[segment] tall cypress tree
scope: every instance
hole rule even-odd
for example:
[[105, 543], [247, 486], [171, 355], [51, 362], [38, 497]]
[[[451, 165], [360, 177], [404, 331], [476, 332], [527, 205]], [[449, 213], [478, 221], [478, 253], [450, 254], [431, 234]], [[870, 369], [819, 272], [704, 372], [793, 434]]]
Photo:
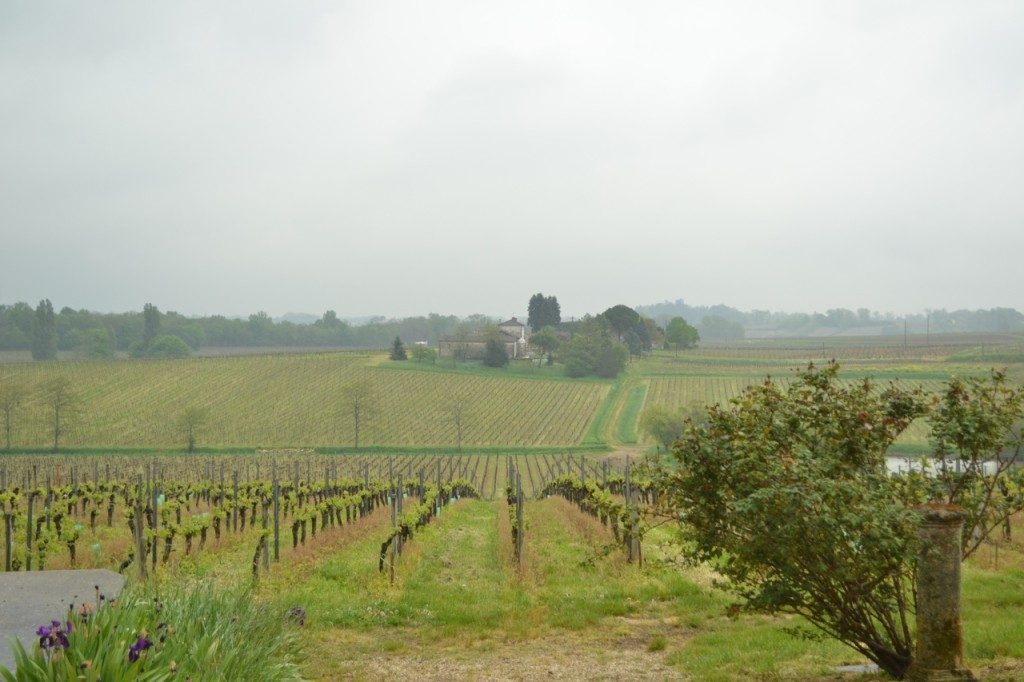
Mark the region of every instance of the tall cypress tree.
[[400, 338], [401, 337], [396, 336], [393, 343], [392, 349], [390, 353], [390, 359], [396, 361], [407, 360], [407, 354], [403, 343]]
[[33, 321], [32, 354], [33, 360], [52, 360], [57, 358], [57, 343], [55, 319], [52, 304], [48, 299], [42, 299], [36, 309]]

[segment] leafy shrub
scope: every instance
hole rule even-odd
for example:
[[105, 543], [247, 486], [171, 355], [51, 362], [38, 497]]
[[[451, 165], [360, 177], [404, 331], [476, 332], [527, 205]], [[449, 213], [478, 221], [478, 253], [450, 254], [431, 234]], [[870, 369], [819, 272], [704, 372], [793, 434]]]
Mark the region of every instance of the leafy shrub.
[[681, 468], [664, 476], [671, 510], [685, 510], [684, 533], [692, 544], [692, 559], [713, 565], [749, 611], [800, 614], [826, 634], [850, 646], [894, 676], [901, 678], [913, 659], [912, 612], [918, 514], [903, 501], [897, 480], [887, 474], [884, 462], [887, 448], [925, 409], [921, 393], [892, 387], [879, 391], [869, 380], [846, 388], [837, 378], [837, 364], [821, 369], [812, 366], [786, 387], [769, 380], [749, 388], [726, 407], [708, 407], [705, 426], [691, 425], [673, 447]]

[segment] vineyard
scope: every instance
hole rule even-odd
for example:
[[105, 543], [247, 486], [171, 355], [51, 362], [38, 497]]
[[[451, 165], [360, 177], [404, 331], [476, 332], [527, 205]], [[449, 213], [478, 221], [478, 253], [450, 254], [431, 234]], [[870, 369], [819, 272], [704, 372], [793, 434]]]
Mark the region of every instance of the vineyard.
[[[0, 484], [5, 522], [4, 570], [13, 571], [95, 566], [122, 572], [133, 587], [186, 585], [197, 580], [208, 586], [244, 586], [261, 607], [286, 615], [296, 629], [315, 628], [316, 637], [303, 637], [297, 670], [310, 679], [358, 679], [415, 674], [418, 678], [467, 677], [521, 679], [547, 675], [577, 680], [595, 670], [630, 679], [802, 679], [823, 675], [850, 658], [836, 643], [792, 637], [790, 619], [729, 614], [730, 598], [713, 587], [708, 569], [677, 563], [673, 531], [642, 513], [659, 500], [641, 462], [577, 455], [320, 455], [309, 452], [268, 452], [261, 456], [10, 456], [0, 464]], [[998, 567], [1024, 565], [1024, 550], [1017, 542], [980, 555], [965, 567], [970, 654], [979, 660], [1024, 655], [1019, 641], [1007, 648], [1007, 633], [1017, 626], [1021, 608], [1006, 608], [983, 619], [976, 616], [1019, 581], [1019, 574]]]
[[[12, 449], [50, 450], [53, 444], [52, 410], [41, 395], [41, 388], [56, 377], [65, 378], [77, 403], [62, 416], [60, 448], [67, 450], [180, 450], [186, 445], [180, 417], [192, 409], [204, 415], [196, 439], [200, 450], [245, 452], [257, 448], [352, 448], [355, 444], [355, 421], [345, 393], [353, 384], [366, 384], [369, 398], [359, 422], [359, 445], [391, 449], [486, 449], [491, 452], [593, 448], [638, 442], [638, 421], [644, 405], [679, 407], [728, 401], [746, 386], [770, 376], [784, 382], [809, 361], [822, 362], [821, 357], [799, 355], [815, 345], [762, 342], [750, 347], [715, 345], [679, 352], [660, 351], [633, 363], [617, 381], [566, 379], [557, 368], [522, 365], [492, 370], [468, 363], [448, 364], [391, 363], [381, 353], [349, 352], [164, 360], [0, 364], [0, 383], [24, 385], [31, 397], [14, 413], [11, 423]], [[869, 377], [881, 385], [894, 379], [932, 392], [951, 376], [982, 373], [994, 363], [972, 358], [978, 347], [961, 338], [955, 345], [939, 341], [929, 346], [856, 345], [848, 341], [824, 346], [822, 357], [839, 356], [847, 381]], [[906, 447], [922, 447], [928, 436], [915, 424], [899, 443]], [[982, 357], [1004, 357], [1013, 347], [992, 344]], [[1010, 375], [1020, 379], [1022, 364], [1010, 364]], [[974, 350], [954, 356], [948, 353], [964, 348]]]
[[[826, 678], [840, 665], [861, 662], [835, 642], [793, 637], [792, 619], [737, 614], [709, 568], [683, 562], [674, 525], [649, 514], [660, 498], [642, 462], [654, 452], [637, 429], [644, 406], [677, 408], [725, 402], [767, 375], [789, 382], [806, 348], [774, 346], [778, 352], [711, 346], [690, 352], [660, 352], [633, 362], [616, 381], [567, 379], [554, 368], [520, 365], [497, 371], [473, 365], [391, 363], [380, 353], [327, 353], [153, 361], [76, 362], [0, 365], [0, 380], [30, 386], [32, 396], [12, 418], [12, 452], [0, 458], [0, 499], [4, 513], [3, 569], [12, 573], [71, 568], [107, 568], [128, 578], [127, 599], [144, 612], [152, 594], [184, 589], [194, 611], [227, 610], [263, 624], [266, 634], [237, 633], [237, 650], [250, 652], [251, 666], [268, 679], [491, 679], [580, 678], [736, 680]], [[1023, 591], [1024, 547], [1017, 537], [988, 544], [963, 567], [968, 657], [992, 670], [1008, 659], [1013, 680], [1024, 652], [1017, 630], [1024, 606], [1005, 604], [1005, 596]], [[987, 366], [966, 352], [954, 357], [850, 346], [840, 375], [847, 384], [869, 376], [881, 386], [892, 379], [935, 393], [952, 374], [982, 374]], [[79, 402], [64, 418], [60, 453], [48, 455], [52, 415], [37, 389], [56, 376], [64, 376]], [[146, 638], [140, 634], [133, 654], [179, 666], [184, 659], [216, 666], [220, 657], [197, 658], [161, 641], [143, 654]], [[179, 416], [193, 407], [204, 411], [197, 452], [185, 455]], [[362, 403], [359, 450], [347, 392], [358, 385], [371, 397]], [[897, 444], [910, 452], [928, 447], [925, 427], [914, 423]], [[247, 647], [252, 636], [273, 642], [262, 650]], [[97, 593], [94, 607], [112, 615]], [[164, 617], [150, 614], [152, 628]]]
[[[457, 427], [451, 417], [450, 406], [455, 400], [462, 404], [461, 439], [462, 445], [518, 447], [575, 445], [579, 443], [590, 419], [609, 390], [606, 383], [521, 379], [513, 376], [397, 371], [372, 366], [373, 356], [353, 353], [131, 362], [122, 361], [0, 365], [0, 381], [16, 381], [35, 387], [56, 376], [66, 377], [80, 400], [80, 408], [66, 427], [66, 448], [175, 448], [184, 445], [177, 418], [188, 408], [199, 408], [206, 414], [200, 444], [209, 447], [258, 447], [350, 446], [354, 439], [354, 421], [344, 405], [345, 386], [362, 379], [370, 385], [373, 400], [361, 426], [361, 445], [454, 446], [458, 439]], [[52, 443], [45, 405], [37, 400], [28, 404], [12, 425], [12, 443], [20, 448], [40, 448]]]

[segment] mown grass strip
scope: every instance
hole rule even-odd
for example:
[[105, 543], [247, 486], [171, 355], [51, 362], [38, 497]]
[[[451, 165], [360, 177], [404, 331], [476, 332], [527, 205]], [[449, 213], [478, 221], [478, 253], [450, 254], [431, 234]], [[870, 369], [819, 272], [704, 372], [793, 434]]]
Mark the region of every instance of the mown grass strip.
[[606, 443], [605, 436], [610, 421], [614, 414], [617, 403], [622, 390], [624, 380], [621, 376], [613, 384], [607, 396], [594, 413], [582, 439], [582, 444]]
[[630, 388], [624, 403], [620, 411], [617, 422], [615, 435], [617, 442], [625, 444], [635, 444], [638, 440], [638, 434], [637, 429], [639, 416], [645, 402], [649, 385], [645, 380]]

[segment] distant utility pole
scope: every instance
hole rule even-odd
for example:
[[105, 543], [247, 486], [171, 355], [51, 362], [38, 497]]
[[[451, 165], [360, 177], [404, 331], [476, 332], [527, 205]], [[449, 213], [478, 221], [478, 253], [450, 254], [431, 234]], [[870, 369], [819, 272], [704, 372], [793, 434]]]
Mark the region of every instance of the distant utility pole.
[[908, 320], [905, 316], [904, 323], [904, 350], [906, 350], [908, 346]]
[[926, 313], [926, 345], [930, 347], [930, 311]]

